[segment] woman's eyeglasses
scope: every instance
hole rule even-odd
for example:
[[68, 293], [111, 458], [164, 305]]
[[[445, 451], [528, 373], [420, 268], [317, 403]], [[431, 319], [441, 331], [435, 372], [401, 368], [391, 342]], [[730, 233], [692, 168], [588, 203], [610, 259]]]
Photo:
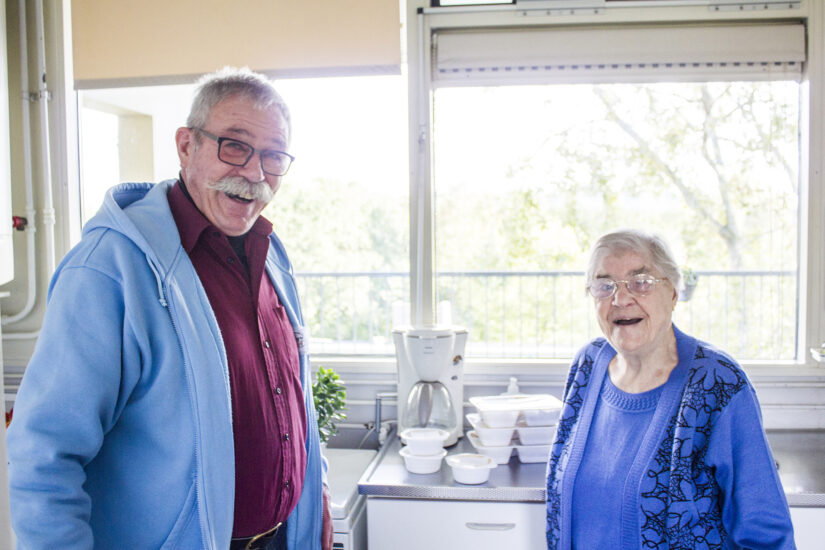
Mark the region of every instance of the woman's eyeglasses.
[[619, 284], [623, 283], [631, 295], [638, 296], [644, 296], [653, 291], [656, 285], [667, 279], [659, 279], [647, 274], [639, 274], [627, 280], [615, 280], [608, 278], [598, 278], [587, 286], [589, 292], [596, 300], [604, 300], [610, 298], [617, 292]]

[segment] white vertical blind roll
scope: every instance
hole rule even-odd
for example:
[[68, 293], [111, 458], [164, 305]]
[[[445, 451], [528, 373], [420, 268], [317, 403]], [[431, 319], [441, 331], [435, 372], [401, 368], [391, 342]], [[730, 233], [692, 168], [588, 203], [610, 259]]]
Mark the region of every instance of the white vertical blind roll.
[[433, 81], [436, 86], [531, 82], [576, 82], [686, 80], [712, 80], [735, 74], [737, 78], [769, 79], [778, 78], [799, 78], [805, 58], [805, 26], [801, 23], [710, 24], [609, 26], [506, 29], [438, 30], [433, 39]]

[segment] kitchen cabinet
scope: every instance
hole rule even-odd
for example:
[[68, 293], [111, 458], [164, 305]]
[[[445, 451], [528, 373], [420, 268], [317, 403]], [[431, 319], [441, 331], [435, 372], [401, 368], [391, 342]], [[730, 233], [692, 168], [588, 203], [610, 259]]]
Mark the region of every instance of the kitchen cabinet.
[[[399, 454], [400, 442], [392, 437], [358, 482], [359, 493], [367, 495], [368, 547], [374, 550], [494, 549], [515, 550], [545, 549], [545, 510], [544, 505], [546, 464], [521, 464], [516, 457], [492, 470], [488, 482], [477, 485], [465, 485], [455, 482], [449, 467], [444, 462], [437, 473], [422, 475], [408, 473]], [[785, 430], [767, 432], [791, 511], [797, 546], [800, 550], [825, 550], [825, 448], [825, 430]], [[474, 451], [466, 437], [448, 450], [450, 454]]]
[[489, 550], [514, 549], [525, 550], [546, 548], [545, 535], [545, 509], [543, 503], [451, 501], [433, 501], [413, 499], [370, 498], [367, 503], [369, 548], [401, 550], [454, 550], [460, 548], [471, 548], [475, 550]]
[[794, 534], [797, 550], [822, 550], [825, 546], [825, 507], [790, 507], [792, 520], [794, 527]]

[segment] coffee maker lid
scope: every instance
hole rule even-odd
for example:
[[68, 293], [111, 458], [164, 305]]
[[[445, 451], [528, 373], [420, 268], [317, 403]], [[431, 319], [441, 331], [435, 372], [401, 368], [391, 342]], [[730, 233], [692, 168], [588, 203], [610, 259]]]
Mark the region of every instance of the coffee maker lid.
[[445, 325], [425, 325], [423, 326], [411, 326], [396, 330], [396, 332], [401, 332], [406, 336], [412, 338], [448, 338], [458, 333], [465, 332], [465, 328]]

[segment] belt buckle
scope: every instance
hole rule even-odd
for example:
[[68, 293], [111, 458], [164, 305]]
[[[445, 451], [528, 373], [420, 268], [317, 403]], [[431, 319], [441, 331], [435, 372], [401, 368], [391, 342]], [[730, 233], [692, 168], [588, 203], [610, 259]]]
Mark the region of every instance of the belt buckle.
[[267, 531], [263, 532], [252, 537], [249, 541], [245, 547], [245, 550], [254, 550], [255, 547], [253, 545], [258, 541], [265, 537], [276, 532], [281, 526], [283, 522], [280, 522]]

